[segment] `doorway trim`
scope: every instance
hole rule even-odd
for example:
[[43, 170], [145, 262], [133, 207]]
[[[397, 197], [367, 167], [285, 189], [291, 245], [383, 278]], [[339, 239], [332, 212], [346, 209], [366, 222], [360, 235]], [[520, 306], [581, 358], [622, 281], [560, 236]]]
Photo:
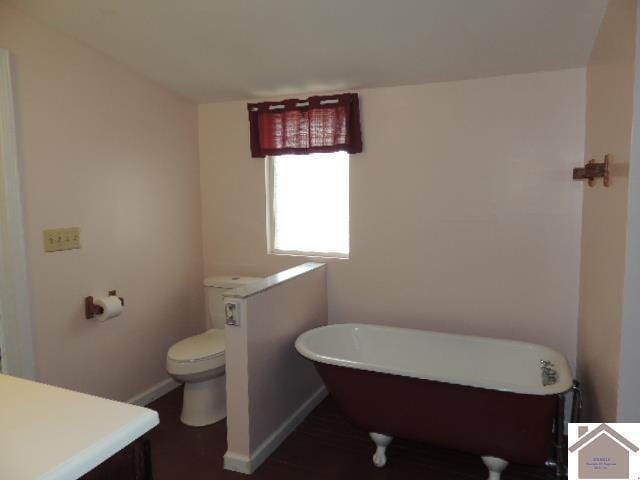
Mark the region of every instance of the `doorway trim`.
[[26, 239], [24, 227], [21, 188], [21, 178], [18, 157], [14, 99], [12, 86], [11, 57], [8, 50], [0, 48], [0, 346], [2, 353], [2, 373], [33, 379], [36, 378], [36, 369], [32, 331], [27, 268]]

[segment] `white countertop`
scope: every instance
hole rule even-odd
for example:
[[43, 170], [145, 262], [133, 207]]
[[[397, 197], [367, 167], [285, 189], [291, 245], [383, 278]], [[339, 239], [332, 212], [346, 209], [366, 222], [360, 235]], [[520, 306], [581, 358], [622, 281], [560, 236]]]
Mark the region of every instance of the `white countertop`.
[[155, 411], [18, 378], [0, 374], [0, 479], [15, 480], [74, 480], [88, 472], [133, 441], [159, 424], [159, 417]]

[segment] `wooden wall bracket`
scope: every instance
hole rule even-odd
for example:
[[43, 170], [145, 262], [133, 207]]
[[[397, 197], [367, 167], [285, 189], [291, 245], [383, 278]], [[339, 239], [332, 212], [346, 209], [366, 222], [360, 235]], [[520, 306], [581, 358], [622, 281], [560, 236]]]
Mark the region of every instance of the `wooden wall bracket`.
[[612, 159], [612, 154], [606, 154], [602, 163], [597, 163], [596, 160], [590, 160], [584, 167], [574, 168], [573, 171], [573, 180], [587, 180], [590, 187], [593, 187], [595, 178], [603, 178], [603, 185], [608, 188], [610, 181], [610, 175]]
[[[85, 318], [90, 319], [97, 315], [103, 314], [103, 309], [99, 306], [94, 304], [94, 296], [86, 296], [85, 299]], [[109, 296], [117, 296], [116, 290], [109, 291]], [[124, 306], [124, 300], [122, 297], [118, 297], [123, 306]]]

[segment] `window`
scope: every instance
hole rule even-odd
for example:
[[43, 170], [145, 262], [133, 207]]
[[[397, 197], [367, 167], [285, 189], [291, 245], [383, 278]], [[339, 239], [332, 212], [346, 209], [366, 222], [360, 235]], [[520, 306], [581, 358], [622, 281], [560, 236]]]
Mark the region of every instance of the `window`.
[[345, 152], [315, 153], [304, 155], [285, 155], [268, 157], [267, 168], [268, 202], [268, 232], [270, 253], [314, 256], [347, 258], [349, 253], [349, 154]]

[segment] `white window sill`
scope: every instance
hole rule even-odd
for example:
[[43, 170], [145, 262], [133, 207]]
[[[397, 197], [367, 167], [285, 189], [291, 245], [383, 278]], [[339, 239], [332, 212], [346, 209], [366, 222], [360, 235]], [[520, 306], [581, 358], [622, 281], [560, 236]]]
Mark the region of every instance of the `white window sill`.
[[281, 256], [300, 257], [308, 258], [312, 259], [314, 258], [318, 258], [326, 260], [349, 260], [349, 254], [335, 253], [327, 252], [327, 253], [295, 251], [286, 251], [275, 250], [268, 252], [271, 255]]

